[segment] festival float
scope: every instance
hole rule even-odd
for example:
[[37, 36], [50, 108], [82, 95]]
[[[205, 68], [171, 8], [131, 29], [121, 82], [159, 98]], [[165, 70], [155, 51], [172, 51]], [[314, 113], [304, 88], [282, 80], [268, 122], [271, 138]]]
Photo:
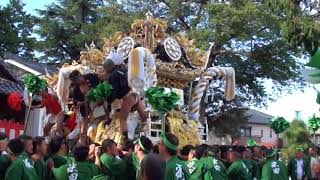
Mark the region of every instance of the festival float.
[[[140, 20], [135, 20], [131, 26], [132, 32], [116, 32], [113, 36], [103, 39], [104, 44], [100, 50], [92, 43], [90, 46], [86, 45], [86, 51], [80, 52], [80, 59], [69, 64], [64, 64], [60, 69], [58, 74], [47, 75], [45, 78], [49, 86], [56, 94], [65, 108], [68, 103], [70, 96], [70, 86], [71, 82], [69, 76], [73, 70], [77, 70], [83, 74], [89, 73], [94, 73], [98, 75], [100, 79], [106, 79], [108, 76], [104, 70], [103, 65], [105, 61], [121, 54], [124, 63], [128, 70], [128, 82], [131, 88], [135, 90], [142, 98], [149, 112], [149, 117], [146, 123], [140, 123], [140, 127], [136, 129], [136, 135], [144, 134], [155, 142], [159, 140], [160, 134], [163, 131], [170, 132], [176, 135], [179, 139], [181, 147], [187, 144], [198, 144], [206, 140], [208, 132], [206, 122], [200, 119], [201, 100], [210, 82], [214, 81], [215, 77], [221, 77], [225, 82], [225, 100], [230, 101], [235, 97], [235, 73], [233, 67], [221, 67], [217, 66], [207, 67], [212, 45], [207, 51], [200, 50], [196, 48], [194, 40], [189, 39], [182, 33], [172, 35], [166, 33], [167, 25], [165, 21], [153, 17], [151, 13], [146, 13], [146, 19]], [[103, 126], [99, 128], [97, 124], [89, 128], [87, 134], [98, 142], [106, 138], [114, 139], [118, 144], [120, 141], [119, 124], [114, 123], [110, 123], [109, 127]], [[176, 106], [160, 112], [156, 100], [149, 97], [153, 93], [160, 93], [165, 94], [165, 91], [173, 96], [178, 95], [178, 100], [172, 103]], [[105, 113], [97, 109], [101, 108], [94, 106], [90, 122], [100, 121], [107, 116]], [[97, 134], [101, 134], [104, 130], [104, 137], [98, 140]]]

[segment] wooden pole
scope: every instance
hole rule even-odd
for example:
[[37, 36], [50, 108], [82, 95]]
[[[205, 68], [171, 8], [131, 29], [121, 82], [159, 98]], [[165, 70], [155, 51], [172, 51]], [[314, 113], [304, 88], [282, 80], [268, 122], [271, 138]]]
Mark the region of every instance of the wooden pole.
[[24, 134], [27, 128], [28, 122], [28, 120], [30, 115], [32, 103], [32, 98], [33, 100], [32, 96], [33, 97], [32, 93], [30, 93], [30, 99], [28, 108], [27, 113], [25, 119], [24, 132]]
[[162, 126], [162, 132], [165, 133], [165, 128], [166, 122], [165, 124], [166, 118], [166, 114], [162, 114], [161, 112]]

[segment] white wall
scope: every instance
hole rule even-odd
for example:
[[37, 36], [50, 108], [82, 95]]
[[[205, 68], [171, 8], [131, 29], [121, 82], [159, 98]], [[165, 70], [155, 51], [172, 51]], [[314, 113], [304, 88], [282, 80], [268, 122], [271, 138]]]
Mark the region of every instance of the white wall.
[[[264, 143], [276, 143], [277, 137], [274, 131], [272, 130], [271, 129], [269, 125], [255, 124], [248, 124], [247, 127], [251, 127], [251, 136], [256, 137], [254, 136], [261, 137], [261, 130], [263, 130], [263, 137], [262, 135], [261, 142]], [[272, 136], [270, 138], [270, 131], [272, 132]]]
[[[261, 137], [261, 130], [263, 130], [263, 136], [261, 139], [261, 143], [276, 143], [277, 137], [275, 133], [269, 126], [270, 125], [254, 124], [248, 124], [244, 127], [251, 127], [251, 136], [254, 137]], [[216, 144], [223, 145], [231, 145], [231, 139], [229, 135], [222, 137], [218, 137], [213, 134], [214, 133], [209, 133], [208, 136], [208, 140], [206, 143], [210, 145]], [[270, 137], [270, 130], [272, 133], [272, 137]]]
[[217, 144], [220, 145], [231, 145], [231, 139], [230, 135], [225, 135], [227, 136], [221, 137], [216, 136], [211, 132], [209, 133], [208, 134], [208, 138], [207, 142], [204, 143], [211, 145]]

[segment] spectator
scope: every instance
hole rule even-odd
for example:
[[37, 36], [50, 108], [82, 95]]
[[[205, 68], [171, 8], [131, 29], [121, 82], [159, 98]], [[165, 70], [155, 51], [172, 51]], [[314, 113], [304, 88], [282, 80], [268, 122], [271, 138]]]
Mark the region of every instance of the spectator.
[[141, 179], [144, 180], [162, 180], [164, 179], [165, 171], [165, 166], [166, 166], [165, 162], [159, 155], [155, 154], [150, 154], [144, 158], [141, 163]]
[[312, 170], [313, 171], [315, 176], [313, 176], [315, 177], [311, 179], [314, 180], [320, 180], [320, 160], [317, 160], [313, 163]]
[[123, 152], [126, 153], [133, 153], [135, 149], [135, 145], [133, 141], [129, 140], [127, 140], [124, 144], [122, 148]]
[[[218, 180], [225, 180], [227, 177], [226, 169], [223, 164], [219, 159], [219, 148], [215, 146], [206, 154], [200, 159], [206, 168], [204, 174], [204, 179], [207, 180], [211, 179]], [[212, 155], [211, 153], [210, 155], [210, 151], [212, 151]]]
[[47, 145], [45, 142], [45, 138], [41, 137], [35, 137], [33, 140], [33, 150], [34, 154], [31, 157], [34, 162], [34, 167], [40, 179], [45, 179], [45, 160], [44, 160], [47, 155]]
[[48, 91], [43, 91], [40, 93], [41, 99], [41, 104], [34, 107], [40, 108], [45, 107], [47, 115], [46, 119], [47, 119], [45, 127], [43, 128], [44, 136], [48, 136], [50, 132], [52, 127], [56, 124], [56, 126], [57, 134], [62, 136], [63, 134], [63, 121], [65, 116], [64, 112], [61, 107], [61, 105], [58, 98], [54, 95], [47, 92]]
[[276, 150], [267, 149], [265, 150], [266, 158], [267, 158], [262, 170], [261, 180], [289, 180], [287, 170], [285, 165], [282, 161], [276, 160]]
[[5, 133], [0, 132], [0, 155], [4, 155], [7, 154], [6, 150], [8, 142], [8, 141], [7, 137]]
[[190, 179], [194, 180], [199, 179], [203, 179], [204, 177], [205, 168], [203, 163], [200, 160], [203, 156], [205, 149], [203, 146], [199, 146], [195, 147], [190, 147], [192, 148], [189, 153], [188, 158], [188, 162], [186, 163], [189, 171], [190, 177]]
[[310, 178], [311, 180], [311, 175], [310, 162], [304, 156], [303, 148], [299, 148], [296, 148], [296, 153], [295, 157], [291, 158], [289, 162], [288, 167], [289, 176], [290, 176], [292, 180], [296, 180]]
[[190, 145], [185, 145], [181, 150], [179, 153], [179, 159], [184, 161], [188, 161], [188, 157], [191, 150], [194, 149], [194, 146]]
[[57, 168], [67, 163], [66, 159], [63, 157], [66, 156], [68, 153], [68, 146], [66, 141], [61, 137], [60, 137], [57, 136], [52, 138], [49, 145], [50, 151], [50, 159], [51, 157], [54, 162], [55, 166], [55, 168]]
[[227, 173], [228, 179], [237, 180], [251, 180], [251, 172], [249, 171], [249, 167], [247, 166], [243, 160], [240, 160], [241, 156], [238, 152], [233, 151], [229, 153], [229, 160], [232, 164], [231, 165], [228, 169]]
[[96, 147], [101, 147], [101, 145], [97, 143], [92, 143], [89, 147], [89, 155], [88, 160], [92, 162], [95, 162], [96, 157], [95, 156], [95, 151]]
[[[141, 179], [140, 166], [142, 160], [152, 151], [153, 145], [151, 141], [151, 140], [144, 136], [143, 136], [134, 142], [135, 146], [134, 149], [134, 153], [128, 158], [131, 163], [133, 167], [134, 174], [135, 179]], [[128, 168], [129, 170], [131, 169], [129, 168]]]
[[252, 159], [252, 150], [250, 148], [246, 148], [246, 149], [243, 153], [243, 160], [249, 168], [249, 169], [252, 174], [251, 173], [252, 178], [256, 180], [260, 179], [260, 170], [258, 162]]
[[6, 151], [8, 142], [7, 137], [5, 133], [0, 132], [0, 180], [1, 180], [5, 178], [5, 174], [7, 170], [11, 163], [11, 160], [10, 160], [7, 152]]
[[35, 169], [33, 165], [34, 164], [32, 160], [27, 156], [22, 155], [22, 154], [24, 150], [24, 146], [23, 142], [19, 139], [12, 139], [8, 144], [7, 151], [12, 162], [12, 163], [8, 169], [5, 176], [5, 180], [22, 180], [20, 179], [27, 180], [40, 180], [39, 176], [37, 174]]
[[[75, 148], [74, 153], [75, 162], [70, 162], [58, 168], [53, 168], [52, 170], [54, 175], [56, 179], [61, 180], [86, 180], [91, 179], [95, 176], [99, 174], [99, 170], [97, 166], [94, 164], [87, 161], [88, 157], [89, 149], [87, 146], [82, 146], [82, 145]], [[52, 164], [51, 167], [53, 167]]]
[[317, 149], [314, 147], [310, 148], [309, 148], [310, 164], [311, 172], [311, 176], [312, 178], [316, 178], [316, 174], [313, 170], [314, 164], [318, 161], [320, 160], [320, 159], [317, 153]]
[[[123, 160], [119, 158], [119, 152], [117, 148], [117, 144], [112, 140], [111, 139], [107, 139], [103, 141], [101, 150], [103, 154], [101, 156], [99, 161], [96, 160], [97, 165], [100, 166], [104, 174], [105, 178], [116, 179], [127, 179], [127, 168], [126, 161]], [[96, 158], [99, 158], [100, 154], [96, 154]]]
[[179, 160], [177, 156], [177, 151], [179, 143], [178, 138], [174, 135], [170, 133], [165, 133], [161, 134], [161, 140], [160, 140], [158, 148], [159, 148], [159, 152], [164, 158], [166, 162], [166, 165], [165, 176], [164, 180], [186, 179], [189, 179], [189, 174], [188, 169], [183, 161]]
[[22, 154], [26, 155], [30, 156], [30, 158], [33, 153], [33, 138], [29, 136], [24, 134], [24, 135], [19, 136], [19, 139], [23, 142], [24, 146], [24, 153]]

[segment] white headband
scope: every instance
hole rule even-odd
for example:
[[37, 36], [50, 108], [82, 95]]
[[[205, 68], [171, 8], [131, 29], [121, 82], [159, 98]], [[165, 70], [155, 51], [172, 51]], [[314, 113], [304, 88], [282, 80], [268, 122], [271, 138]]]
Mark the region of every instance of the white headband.
[[111, 50], [111, 51], [107, 57], [106, 57], [105, 61], [109, 61], [110, 60], [112, 61], [114, 65], [119, 65], [123, 63], [124, 61], [122, 54], [116, 52], [115, 50]]

